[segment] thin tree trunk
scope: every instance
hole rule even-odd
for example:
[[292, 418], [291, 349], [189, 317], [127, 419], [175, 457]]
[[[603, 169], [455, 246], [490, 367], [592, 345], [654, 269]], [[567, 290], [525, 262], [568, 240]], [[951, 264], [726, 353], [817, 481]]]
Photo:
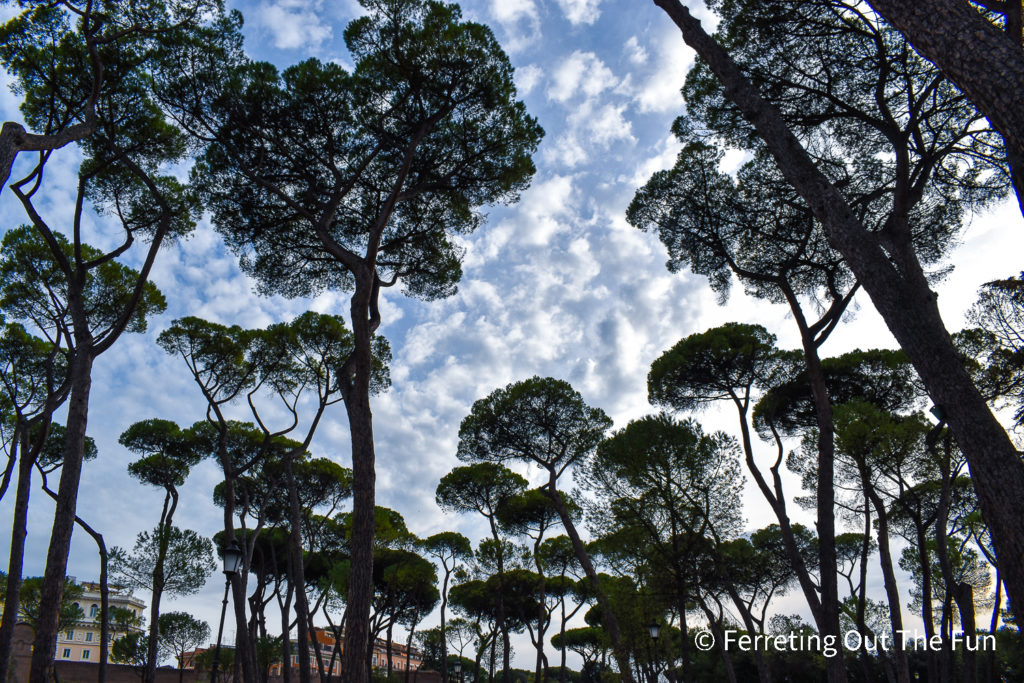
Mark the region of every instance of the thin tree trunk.
[[[725, 635], [717, 619], [707, 606], [702, 598], [697, 601], [707, 617], [709, 626], [715, 638], [715, 642], [722, 657], [727, 679], [731, 683], [738, 683], [730, 654], [726, 646]], [[762, 681], [766, 679], [760, 672], [760, 666], [759, 665], [759, 674]]]
[[27, 436], [22, 435], [23, 429], [16, 429], [11, 442], [12, 458], [20, 457], [13, 515], [8, 572], [2, 621], [0, 625], [0, 675], [4, 675], [10, 670], [14, 631], [20, 607], [20, 594], [27, 527], [28, 504], [30, 497], [33, 460], [22, 446], [19, 450], [19, 439], [27, 444]]
[[309, 621], [310, 617], [305, 589], [304, 568], [301, 533], [301, 509], [292, 466], [294, 453], [289, 453], [286, 459], [286, 479], [289, 501], [289, 562], [291, 569], [291, 582], [295, 587], [296, 631], [297, 629], [299, 679], [300, 683], [311, 683], [311, 671], [309, 651]]
[[894, 636], [893, 643], [896, 665], [897, 679], [899, 683], [910, 683], [909, 661], [903, 647], [903, 638], [897, 637], [903, 629], [900, 597], [889, 545], [888, 520], [884, 504], [880, 497], [870, 488], [867, 471], [862, 470], [861, 474], [865, 489], [875, 507], [878, 529], [877, 536], [880, 562], [889, 611], [890, 622]]

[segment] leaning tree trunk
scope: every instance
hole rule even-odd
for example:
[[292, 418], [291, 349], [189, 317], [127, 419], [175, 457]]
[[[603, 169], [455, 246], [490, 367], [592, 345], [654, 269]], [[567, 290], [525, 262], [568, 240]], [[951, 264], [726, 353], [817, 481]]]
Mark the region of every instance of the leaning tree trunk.
[[[764, 100], [727, 53], [701, 27], [679, 0], [654, 0], [680, 28], [685, 42], [696, 50], [722, 84], [726, 95], [753, 125], [775, 159], [781, 172], [807, 203], [816, 218], [822, 222], [831, 245], [842, 254], [922, 380], [933, 402], [941, 409], [970, 466], [984, 520], [989, 527], [1002, 571], [1011, 610], [1024, 602], [1024, 519], [1017, 510], [1024, 495], [1024, 462], [967, 373], [943, 323], [936, 302], [919, 262], [913, 254], [885, 252], [878, 234], [866, 230], [838, 190], [821, 173], [774, 106]], [[898, 269], [890, 257], [900, 262]]]
[[[75, 522], [78, 492], [84, 455], [93, 355], [91, 340], [78, 340], [70, 371], [71, 383], [61, 475], [45, 569], [29, 675], [29, 683], [50, 683], [59, 620], [59, 612], [65, 583], [68, 555]], [[77, 329], [85, 328], [76, 324]]]
[[557, 488], [555, 474], [552, 469], [549, 473], [549, 481], [546, 492], [553, 502], [571, 541], [578, 560], [582, 566], [601, 609], [605, 627], [612, 645], [613, 655], [619, 668], [623, 683], [634, 683], [629, 661], [629, 654], [622, 642], [621, 635], [616, 617], [609, 601], [601, 586], [597, 573], [572, 520], [566, 505]]

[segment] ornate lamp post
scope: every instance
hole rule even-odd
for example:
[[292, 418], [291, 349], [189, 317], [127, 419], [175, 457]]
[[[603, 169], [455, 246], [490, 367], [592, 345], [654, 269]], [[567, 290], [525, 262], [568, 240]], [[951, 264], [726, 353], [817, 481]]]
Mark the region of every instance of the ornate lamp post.
[[660, 626], [656, 619], [652, 619], [651, 623], [647, 626], [651, 637], [653, 641], [657, 641], [660, 635]]
[[228, 593], [232, 579], [238, 571], [242, 561], [242, 553], [235, 539], [230, 544], [223, 552], [223, 572], [226, 577], [226, 581], [217, 641], [210, 680], [211, 683], [216, 683], [217, 675], [219, 670], [221, 645], [227, 604], [228, 604]]
[[658, 662], [657, 651], [657, 645], [660, 634], [660, 625], [656, 619], [652, 617], [652, 620], [648, 626], [648, 630], [653, 643], [652, 652], [652, 656], [655, 668], [655, 678], [657, 679], [660, 674], [660, 666]]
[[456, 660], [453, 665], [453, 669], [455, 674], [458, 679], [459, 683], [462, 683], [462, 664], [460, 660]]

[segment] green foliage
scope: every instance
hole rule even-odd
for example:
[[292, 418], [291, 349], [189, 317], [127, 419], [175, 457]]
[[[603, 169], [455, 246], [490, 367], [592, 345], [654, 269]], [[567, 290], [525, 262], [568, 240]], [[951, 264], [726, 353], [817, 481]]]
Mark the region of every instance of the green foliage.
[[210, 638], [210, 628], [208, 624], [185, 612], [167, 612], [159, 616], [158, 636], [160, 648], [164, 651], [172, 654], [178, 658], [178, 668], [182, 665], [184, 653], [202, 645]]
[[115, 640], [112, 644], [110, 653], [111, 661], [115, 663], [128, 665], [144, 669], [147, 663], [148, 645], [148, 635], [140, 631], [132, 631]]
[[269, 64], [244, 61], [234, 41], [226, 40], [219, 63], [201, 63], [169, 80], [164, 92], [169, 100], [182, 91], [179, 80], [202, 84], [198, 111], [192, 98], [177, 97], [181, 115], [198, 134], [214, 139], [194, 175], [206, 194], [218, 230], [243, 257], [243, 268], [256, 277], [262, 290], [306, 297], [324, 289], [350, 289], [357, 256], [365, 254], [367, 266], [380, 266], [380, 282], [402, 280], [406, 293], [428, 299], [451, 295], [460, 276], [460, 250], [450, 236], [471, 231], [482, 221], [477, 206], [515, 199], [534, 171], [530, 156], [543, 133], [515, 96], [511, 66], [487, 27], [462, 21], [458, 6], [415, 0], [365, 3], [369, 14], [352, 22], [344, 34], [356, 65], [352, 74], [335, 64], [310, 59], [280, 72]]
[[460, 424], [458, 455], [459, 459], [498, 462], [514, 460], [535, 463], [557, 476], [592, 451], [611, 425], [611, 421], [601, 409], [587, 406], [580, 395], [565, 381], [536, 377], [510, 384], [475, 402], [470, 413]]
[[[854, 0], [792, 0], [766, 4], [751, 0], [717, 0], [710, 5], [724, 18], [715, 36], [744, 70], [746, 75], [782, 115], [786, 123], [869, 229], [880, 230], [891, 220], [906, 221], [915, 254], [923, 263], [935, 263], [971, 211], [1006, 194], [1007, 182], [1001, 143], [961, 93], [908, 45], [902, 35]], [[729, 145], [761, 149], [751, 126], [728, 100], [707, 66], [699, 62], [689, 73], [684, 90], [691, 121], [679, 120], [674, 130], [710, 130]], [[792, 192], [785, 188], [780, 197], [792, 197]]]
[[[25, 225], [8, 231], [0, 244], [0, 306], [11, 319], [31, 322], [53, 339], [64, 337], [75, 324], [68, 314], [69, 284], [67, 274], [55, 260], [50, 246], [37, 230]], [[83, 260], [98, 264], [85, 271], [81, 288], [82, 303], [88, 328], [76, 331], [99, 339], [114, 329], [132, 297], [140, 273], [114, 260], [103, 259], [104, 252], [82, 243], [79, 247]], [[148, 318], [166, 310], [165, 298], [153, 283], [146, 282], [139, 302], [133, 310], [126, 329], [130, 332], [145, 332]], [[75, 258], [75, 246], [57, 232], [53, 236], [62, 257], [71, 263]]]
[[753, 388], [765, 388], [775, 383], [781, 370], [798, 360], [794, 355], [775, 349], [775, 336], [759, 325], [736, 323], [727, 323], [723, 326], [687, 336], [653, 362], [648, 377], [648, 396], [652, 404], [682, 411], [698, 409], [714, 401], [731, 399], [745, 405]]
[[[39, 618], [39, 608], [42, 597], [43, 577], [29, 577], [22, 580], [19, 595], [19, 617], [35, 629]], [[65, 580], [61, 599], [57, 630], [61, 631], [73, 626], [85, 618], [85, 613], [78, 603], [83, 593], [83, 587], [69, 580]]]
[[446, 564], [450, 562], [464, 561], [472, 557], [473, 552], [470, 540], [460, 533], [453, 531], [445, 531], [430, 536], [420, 542], [420, 547], [429, 554], [439, 559]]
[[20, 323], [0, 323], [0, 381], [3, 385], [0, 403], [4, 413], [9, 410], [24, 420], [31, 419], [51, 408], [51, 403], [56, 403], [55, 396], [66, 382], [68, 357], [61, 347], [29, 334]]
[[442, 510], [464, 512], [475, 511], [492, 518], [504, 501], [522, 492], [527, 484], [526, 479], [499, 464], [490, 462], [481, 462], [466, 466], [456, 467], [441, 479], [436, 491], [436, 501]]
[[200, 590], [216, 567], [213, 545], [210, 539], [203, 537], [191, 530], [166, 525], [162, 531], [166, 536], [167, 546], [166, 557], [161, 575], [162, 585], [158, 587], [153, 586], [155, 564], [158, 558], [161, 530], [145, 531], [138, 534], [135, 545], [131, 552], [115, 546], [110, 551], [110, 572], [117, 580], [129, 587], [151, 591], [157, 589], [166, 595], [175, 596], [190, 595]]
[[968, 358], [975, 359], [981, 364], [980, 372], [976, 373], [976, 381], [986, 398], [1014, 407], [1014, 421], [1017, 426], [1024, 424], [1024, 273], [1019, 277], [1012, 277], [987, 283], [982, 289], [976, 302], [969, 313], [970, 320], [982, 329], [960, 334], [972, 334], [973, 345], [968, 351]]
[[129, 473], [141, 482], [170, 490], [183, 485], [190, 469], [200, 462], [201, 453], [194, 449], [179, 426], [171, 421], [159, 419], [148, 419], [133, 424], [119, 436], [119, 443], [130, 451], [143, 457], [129, 464], [128, 469]]
[[[882, 349], [864, 351], [856, 350], [837, 357], [822, 359], [821, 365], [830, 400], [833, 405], [856, 401], [866, 402], [884, 411], [901, 412], [914, 410], [923, 393], [915, 372], [902, 351]], [[793, 435], [816, 426], [814, 401], [806, 369], [802, 364], [794, 361], [787, 370], [780, 373], [779, 381], [766, 392], [755, 408], [755, 424], [761, 432], [767, 432], [772, 427], [787, 435]]]
[[[49, 471], [61, 466], [64, 458], [64, 446], [66, 438], [66, 427], [57, 423], [51, 423], [45, 440], [39, 454], [38, 461], [39, 466]], [[84, 441], [83, 452], [83, 460], [94, 460], [98, 454], [98, 450], [93, 439], [87, 436]]]

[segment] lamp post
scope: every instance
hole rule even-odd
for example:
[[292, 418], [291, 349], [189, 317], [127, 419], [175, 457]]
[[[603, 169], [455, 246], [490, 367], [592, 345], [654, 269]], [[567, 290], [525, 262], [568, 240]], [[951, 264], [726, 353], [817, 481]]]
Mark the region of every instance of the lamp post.
[[648, 630], [653, 643], [652, 652], [652, 662], [654, 666], [656, 681], [660, 673], [660, 668], [657, 655], [657, 645], [660, 634], [661, 627], [656, 618], [653, 618], [648, 626]]
[[226, 577], [226, 582], [215, 653], [211, 672], [210, 683], [216, 683], [220, 662], [221, 643], [228, 600], [228, 594], [232, 578], [237, 573], [242, 561], [242, 553], [235, 539], [233, 539], [230, 544], [223, 552], [223, 572]]
[[453, 669], [460, 683], [462, 683], [462, 664], [460, 660], [456, 660], [453, 665]]

